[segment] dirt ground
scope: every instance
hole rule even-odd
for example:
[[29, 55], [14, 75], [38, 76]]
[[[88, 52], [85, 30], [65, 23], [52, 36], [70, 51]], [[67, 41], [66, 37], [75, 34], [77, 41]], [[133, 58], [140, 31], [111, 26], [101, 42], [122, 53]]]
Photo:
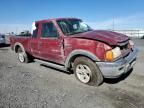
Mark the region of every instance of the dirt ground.
[[136, 39], [135, 41], [136, 45], [139, 49], [139, 54], [137, 62], [133, 70], [127, 75], [121, 77], [121, 78], [113, 80], [105, 79], [105, 82], [101, 86], [97, 87], [88, 86], [80, 83], [81, 82], [77, 81], [73, 74], [68, 74], [62, 71], [57, 70], [47, 67], [35, 62], [27, 64], [23, 64], [19, 63], [16, 56], [14, 52], [11, 51], [9, 46], [1, 46], [0, 49], [0, 108], [144, 108], [144, 68], [143, 70], [144, 64], [144, 40], [140, 40]]

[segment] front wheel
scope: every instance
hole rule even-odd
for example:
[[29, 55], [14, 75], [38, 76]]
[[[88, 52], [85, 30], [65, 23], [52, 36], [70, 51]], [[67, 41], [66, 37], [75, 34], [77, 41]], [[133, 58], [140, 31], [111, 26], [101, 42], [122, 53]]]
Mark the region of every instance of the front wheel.
[[84, 57], [79, 57], [75, 59], [74, 64], [74, 72], [77, 79], [81, 82], [85, 84], [87, 84], [93, 86], [99, 86], [103, 81], [103, 77], [98, 67], [91, 59]]

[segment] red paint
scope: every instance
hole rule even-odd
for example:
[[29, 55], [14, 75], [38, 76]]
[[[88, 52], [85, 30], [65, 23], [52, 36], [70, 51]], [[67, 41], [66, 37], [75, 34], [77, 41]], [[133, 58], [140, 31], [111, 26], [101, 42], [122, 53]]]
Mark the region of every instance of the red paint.
[[[104, 45], [112, 46], [116, 46], [119, 42], [123, 42], [129, 39], [127, 36], [117, 33], [109, 31], [98, 30], [96, 31], [90, 31], [69, 36], [65, 36], [59, 27], [56, 21], [57, 20], [62, 20], [71, 19], [69, 18], [60, 18], [58, 19], [54, 19], [38, 21], [36, 23], [40, 24], [39, 25], [38, 32], [38, 36], [37, 38], [27, 37], [12, 37], [10, 38], [11, 42], [11, 46], [14, 47], [15, 43], [18, 42], [22, 44], [27, 53], [28, 53], [37, 58], [40, 58], [46, 60], [52, 61], [57, 63], [64, 64], [66, 59], [71, 52], [75, 50], [81, 49], [92, 53], [102, 61], [104, 61], [105, 54], [105, 50]], [[42, 28], [42, 23], [47, 22], [49, 22], [52, 21], [56, 27], [58, 31], [59, 35], [59, 38], [55, 39], [42, 38], [41, 30]]]

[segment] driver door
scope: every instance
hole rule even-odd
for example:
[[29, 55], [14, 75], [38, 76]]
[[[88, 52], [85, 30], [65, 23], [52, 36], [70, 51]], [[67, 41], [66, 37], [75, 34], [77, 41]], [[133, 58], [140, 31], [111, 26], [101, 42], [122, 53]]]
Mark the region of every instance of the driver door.
[[42, 25], [42, 28], [40, 42], [39, 41], [40, 56], [45, 60], [46, 60], [62, 64], [64, 63], [64, 58], [63, 60], [64, 56], [63, 43], [63, 39], [61, 39], [58, 33], [58, 31], [56, 27], [52, 21], [48, 22], [44, 22]]

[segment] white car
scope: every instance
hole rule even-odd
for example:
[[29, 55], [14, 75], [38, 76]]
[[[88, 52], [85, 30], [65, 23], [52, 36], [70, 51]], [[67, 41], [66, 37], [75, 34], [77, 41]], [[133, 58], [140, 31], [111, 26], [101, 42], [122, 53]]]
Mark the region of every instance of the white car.
[[5, 36], [0, 34], [0, 44], [5, 44], [6, 43]]

